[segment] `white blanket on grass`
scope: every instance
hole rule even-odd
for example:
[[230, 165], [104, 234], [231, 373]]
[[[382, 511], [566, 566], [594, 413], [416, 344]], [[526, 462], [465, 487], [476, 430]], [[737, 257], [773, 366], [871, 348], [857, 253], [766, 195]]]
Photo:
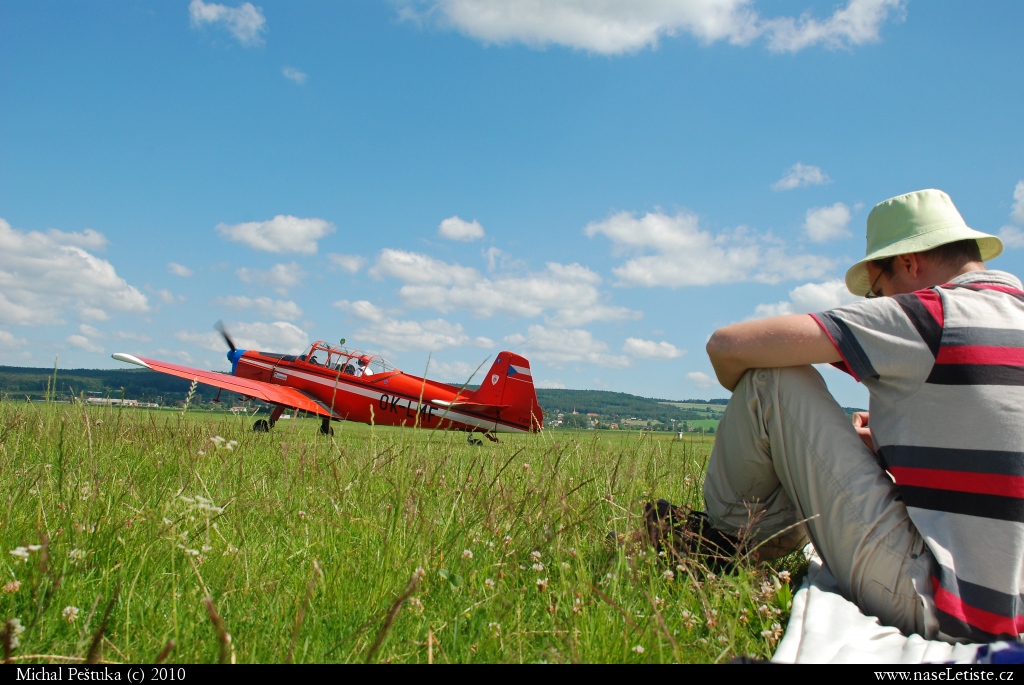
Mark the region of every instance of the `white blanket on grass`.
[[896, 628], [882, 625], [879, 619], [863, 614], [854, 603], [843, 597], [833, 576], [816, 555], [812, 554], [809, 572], [798, 592], [794, 595], [791, 616], [785, 633], [772, 659], [775, 663], [845, 663], [910, 664], [943, 662], [974, 663], [979, 644], [954, 644], [925, 640], [920, 635], [904, 636]]

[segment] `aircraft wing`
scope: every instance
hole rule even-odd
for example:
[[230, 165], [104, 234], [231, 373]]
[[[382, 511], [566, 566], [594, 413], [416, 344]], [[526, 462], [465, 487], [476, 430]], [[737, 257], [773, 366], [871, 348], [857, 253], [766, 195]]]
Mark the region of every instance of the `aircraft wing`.
[[325, 403], [295, 388], [238, 377], [228, 374], [201, 370], [161, 361], [138, 357], [122, 353], [116, 353], [111, 356], [117, 360], [138, 365], [158, 372], [175, 376], [220, 388], [242, 395], [257, 398], [269, 403], [283, 405], [323, 416], [342, 418], [330, 410]]
[[498, 405], [464, 401], [448, 402], [434, 399], [430, 401], [436, 405], [441, 406], [454, 411], [463, 410], [477, 414], [494, 418], [498, 418], [499, 413], [503, 410], [508, 409], [511, 405]]

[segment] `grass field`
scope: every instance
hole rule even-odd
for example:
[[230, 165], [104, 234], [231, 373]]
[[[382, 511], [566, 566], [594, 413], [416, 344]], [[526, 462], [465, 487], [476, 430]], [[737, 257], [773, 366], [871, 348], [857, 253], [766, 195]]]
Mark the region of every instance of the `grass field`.
[[787, 617], [790, 595], [787, 578], [803, 561], [795, 555], [772, 568], [744, 565], [731, 575], [711, 576], [694, 561], [672, 566], [648, 550], [627, 550], [607, 544], [606, 533], [637, 528], [644, 499], [659, 497], [696, 505], [711, 439], [624, 431], [503, 437], [500, 443], [471, 447], [462, 434], [337, 424], [334, 438], [321, 437], [313, 420], [282, 421], [271, 434], [253, 434], [248, 418], [0, 401], [0, 523], [4, 657], [18, 663], [86, 659], [125, 662], [504, 662], [715, 662], [741, 655], [770, 657]]

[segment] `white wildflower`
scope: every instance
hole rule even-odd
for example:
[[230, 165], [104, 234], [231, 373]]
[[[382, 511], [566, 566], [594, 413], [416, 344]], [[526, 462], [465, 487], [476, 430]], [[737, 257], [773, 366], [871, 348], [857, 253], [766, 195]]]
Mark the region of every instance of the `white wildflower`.
[[3, 593], [7, 594], [11, 594], [15, 593], [19, 590], [21, 585], [20, 581], [15, 580], [7, 583], [3, 587]]
[[463, 559], [472, 559], [473, 557], [473, 553], [470, 549], [465, 549], [462, 554]]
[[77, 620], [79, 612], [78, 608], [74, 606], [68, 606], [63, 609], [62, 615], [66, 622], [73, 623]]
[[485, 587], [489, 589], [494, 589], [496, 585], [495, 581], [489, 578], [487, 578], [484, 582]]
[[548, 584], [548, 578], [544, 578], [536, 580], [536, 585], [539, 592], [545, 592], [547, 588]]
[[26, 547], [19, 546], [9, 552], [10, 554], [15, 556], [23, 560], [23, 562], [28, 562], [29, 552]]
[[675, 576], [674, 572], [670, 569], [666, 569], [662, 575], [665, 580], [670, 582], [674, 580]]
[[544, 566], [542, 563], [538, 562], [538, 563], [533, 564], [531, 568], [536, 572], [540, 572], [544, 570]]
[[72, 549], [69, 553], [69, 558], [70, 562], [74, 565], [86, 559], [87, 553], [85, 550], [77, 549]]
[[642, 654], [645, 652], [645, 648], [641, 645], [637, 645], [633, 647], [631, 651], [632, 651], [637, 654]]
[[530, 553], [530, 556], [531, 560], [535, 562], [540, 561], [541, 557], [542, 556], [540, 552], [536, 550], [535, 550]]
[[789, 571], [783, 571], [779, 572], [778, 577], [781, 582], [788, 584], [791, 580], [791, 576]]

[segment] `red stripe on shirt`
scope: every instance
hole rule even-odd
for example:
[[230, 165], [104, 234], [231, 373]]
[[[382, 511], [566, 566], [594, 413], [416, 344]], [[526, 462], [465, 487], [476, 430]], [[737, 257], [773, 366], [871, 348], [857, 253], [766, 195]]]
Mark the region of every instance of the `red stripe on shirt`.
[[913, 293], [918, 299], [936, 322], [940, 328], [944, 325], [944, 319], [943, 308], [941, 298], [938, 292], [932, 289], [925, 289]]
[[969, 346], [959, 346], [941, 347], [936, 359], [936, 364], [967, 364], [1024, 366], [1024, 348], [1000, 347], [992, 346], [973, 345]]
[[936, 608], [972, 626], [992, 635], [1018, 635], [1024, 631], [1024, 616], [1007, 617], [992, 613], [966, 604], [960, 598], [941, 587], [937, 578], [933, 576], [932, 581]]
[[995, 474], [892, 466], [889, 470], [897, 484], [943, 490], [1020, 498], [1024, 498], [1024, 476], [1014, 476]]

